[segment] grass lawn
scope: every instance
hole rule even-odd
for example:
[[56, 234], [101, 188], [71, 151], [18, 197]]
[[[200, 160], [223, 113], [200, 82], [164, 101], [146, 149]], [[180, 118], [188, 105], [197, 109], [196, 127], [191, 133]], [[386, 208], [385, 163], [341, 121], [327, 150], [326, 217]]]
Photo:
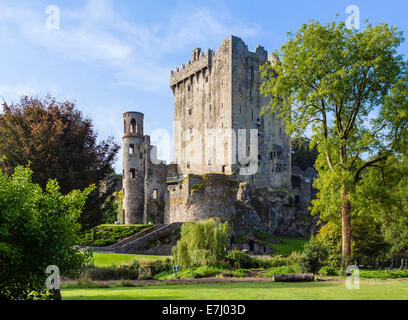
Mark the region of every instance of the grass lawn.
[[123, 264], [130, 263], [136, 259], [139, 260], [164, 260], [169, 257], [165, 256], [140, 255], [128, 254], [118, 254], [104, 253], [100, 253], [94, 252], [93, 254], [94, 258], [94, 262], [95, 266], [110, 266], [114, 265], [119, 266], [117, 265]]
[[253, 283], [248, 282], [230, 283], [188, 284], [165, 284], [137, 287], [110, 288], [96, 289], [62, 289], [62, 298], [68, 300], [152, 300], [202, 300], [206, 299], [215, 300], [229, 300], [233, 299], [240, 300], [244, 299], [253, 300], [334, 300], [371, 300], [375, 299], [384, 300], [391, 299], [404, 300], [408, 300], [408, 280], [366, 280], [361, 282], [359, 290], [348, 290], [345, 285], [345, 281], [335, 281], [304, 283], [277, 283], [273, 282]]
[[310, 239], [304, 238], [293, 238], [281, 237], [277, 236], [273, 238], [275, 238], [282, 241], [282, 243], [271, 243], [271, 246], [273, 250], [273, 255], [289, 255], [293, 252], [296, 251], [300, 252], [304, 250], [303, 249], [304, 244]]

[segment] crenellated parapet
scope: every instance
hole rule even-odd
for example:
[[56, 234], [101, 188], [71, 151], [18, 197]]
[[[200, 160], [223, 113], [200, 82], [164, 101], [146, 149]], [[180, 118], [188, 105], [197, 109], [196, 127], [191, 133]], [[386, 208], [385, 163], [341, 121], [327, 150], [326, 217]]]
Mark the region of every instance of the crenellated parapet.
[[171, 87], [197, 73], [202, 72], [207, 70], [211, 70], [213, 56], [215, 55], [213, 50], [207, 49], [206, 53], [201, 52], [201, 48], [197, 48], [193, 50], [192, 56], [192, 60], [189, 60], [186, 65], [182, 64], [180, 68], [175, 68], [177, 69], [170, 72], [170, 87]]

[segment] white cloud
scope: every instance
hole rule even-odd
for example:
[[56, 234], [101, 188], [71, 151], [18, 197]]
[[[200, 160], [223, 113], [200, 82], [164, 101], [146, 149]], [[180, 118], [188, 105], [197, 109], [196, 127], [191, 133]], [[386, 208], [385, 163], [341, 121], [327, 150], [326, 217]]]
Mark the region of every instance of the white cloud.
[[83, 8], [69, 9], [61, 8], [61, 25], [59, 30], [50, 30], [45, 27], [46, 12], [24, 7], [7, 7], [0, 5], [0, 21], [13, 22], [15, 25], [9, 24], [10, 28], [17, 27], [23, 37], [37, 45], [72, 59], [92, 63], [98, 62], [110, 67], [114, 73], [116, 79], [111, 79], [114, 85], [136, 87], [147, 90], [167, 89], [169, 73], [175, 66], [166, 65], [165, 55], [181, 49], [193, 48], [203, 43], [218, 43], [231, 34], [244, 37], [256, 34], [259, 29], [246, 26], [238, 21], [223, 14], [223, 17], [207, 9], [187, 9], [179, 11], [161, 24], [151, 26], [135, 22], [127, 21], [115, 11], [111, 0], [88, 0]]

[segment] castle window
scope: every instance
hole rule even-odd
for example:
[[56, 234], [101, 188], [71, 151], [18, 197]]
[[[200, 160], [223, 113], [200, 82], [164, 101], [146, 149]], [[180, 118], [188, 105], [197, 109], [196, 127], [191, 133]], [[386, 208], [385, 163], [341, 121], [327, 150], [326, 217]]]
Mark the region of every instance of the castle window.
[[189, 129], [189, 134], [192, 134], [193, 132], [193, 128], [191, 126]]
[[136, 123], [135, 119], [132, 119], [130, 125], [130, 133], [136, 133]]
[[135, 150], [134, 144], [130, 144], [129, 147], [129, 154], [134, 154], [134, 150]]
[[270, 152], [270, 160], [273, 160], [273, 152]]
[[226, 171], [226, 165], [223, 165], [222, 168], [222, 173], [225, 173]]
[[208, 160], [208, 164], [210, 167], [211, 164], [211, 160]]
[[212, 108], [211, 104], [210, 103], [209, 109], [211, 112]]
[[136, 170], [133, 168], [131, 168], [130, 171], [130, 177], [133, 179], [135, 179], [136, 175]]
[[189, 109], [188, 111], [188, 115], [192, 115], [192, 109]]
[[158, 189], [153, 189], [153, 199], [156, 199], [154, 200], [158, 199]]
[[206, 82], [208, 82], [208, 76], [206, 76], [205, 81]]
[[191, 89], [190, 85], [187, 86], [188, 91], [188, 93]]
[[188, 161], [187, 164], [187, 168], [190, 169], [190, 161]]

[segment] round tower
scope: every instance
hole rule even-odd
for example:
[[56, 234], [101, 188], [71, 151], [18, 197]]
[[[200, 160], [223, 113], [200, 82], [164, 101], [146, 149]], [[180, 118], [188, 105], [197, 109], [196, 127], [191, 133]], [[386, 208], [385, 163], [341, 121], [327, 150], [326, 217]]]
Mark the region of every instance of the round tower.
[[144, 202], [144, 176], [145, 160], [143, 126], [144, 114], [137, 112], [126, 112], [123, 114], [124, 122], [123, 151], [123, 222], [126, 224], [143, 224]]

